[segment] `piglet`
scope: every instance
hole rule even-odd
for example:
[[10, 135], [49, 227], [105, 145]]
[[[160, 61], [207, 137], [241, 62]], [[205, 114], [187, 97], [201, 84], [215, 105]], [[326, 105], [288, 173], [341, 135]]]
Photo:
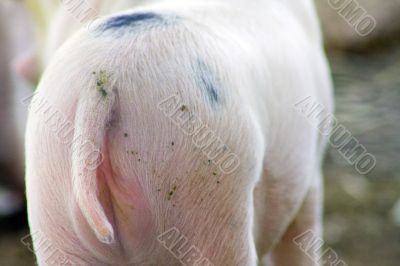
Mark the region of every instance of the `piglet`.
[[311, 0], [201, 1], [143, 1], [142, 6], [135, 6], [127, 1], [116, 1], [113, 12], [104, 16], [73, 34], [52, 57], [42, 77], [30, 107], [26, 136], [27, 192], [30, 227], [39, 265], [291, 265], [318, 265], [318, 250], [312, 259], [292, 240], [310, 230], [317, 236], [321, 236], [321, 165], [326, 139], [299, 111], [295, 104], [310, 96], [332, 111], [331, 84], [316, 14]]

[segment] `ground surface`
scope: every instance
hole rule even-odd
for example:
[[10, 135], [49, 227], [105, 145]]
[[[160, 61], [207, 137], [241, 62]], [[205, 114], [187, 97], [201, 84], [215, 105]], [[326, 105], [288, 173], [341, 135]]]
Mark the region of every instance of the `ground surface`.
[[349, 266], [400, 266], [400, 115], [400, 44], [370, 52], [368, 55], [356, 54], [341, 56], [337, 54], [330, 54], [336, 87], [337, 117], [354, 135], [377, 159], [377, 165], [374, 171], [366, 176], [360, 176], [333, 148], [329, 151], [325, 168], [326, 178], [325, 192], [326, 196], [325, 209], [325, 236], [328, 246], [333, 247]]
[[[326, 180], [325, 225], [325, 233], [326, 245], [334, 249], [343, 260], [350, 266], [398, 266], [400, 259], [400, 201], [398, 211], [394, 211], [394, 206], [400, 198], [400, 103], [400, 45], [380, 51], [375, 51], [368, 54], [344, 54], [330, 53], [336, 85], [337, 117], [377, 159], [377, 168], [367, 176], [361, 176], [333, 149], [329, 150], [325, 169]], [[19, 240], [28, 233], [26, 229], [19, 231], [10, 231], [0, 233], [0, 266], [25, 266], [34, 265], [33, 253]], [[394, 219], [396, 212], [399, 218]]]

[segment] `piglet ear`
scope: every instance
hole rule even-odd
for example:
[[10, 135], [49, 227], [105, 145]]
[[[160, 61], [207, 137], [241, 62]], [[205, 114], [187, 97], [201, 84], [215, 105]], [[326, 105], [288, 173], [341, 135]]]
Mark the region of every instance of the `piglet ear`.
[[39, 73], [39, 65], [38, 54], [36, 50], [37, 49], [29, 49], [12, 60], [11, 67], [13, 72], [17, 74], [17, 75], [30, 83], [34, 84], [38, 81]]

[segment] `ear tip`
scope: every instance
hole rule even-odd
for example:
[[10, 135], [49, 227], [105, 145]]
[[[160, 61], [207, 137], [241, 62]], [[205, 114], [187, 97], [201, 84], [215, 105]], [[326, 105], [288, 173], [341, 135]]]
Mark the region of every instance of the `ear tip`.
[[37, 73], [37, 67], [38, 69], [37, 62], [37, 55], [35, 50], [30, 50], [18, 56], [11, 61], [11, 66], [12, 70], [20, 76], [29, 81], [33, 81], [36, 77]]

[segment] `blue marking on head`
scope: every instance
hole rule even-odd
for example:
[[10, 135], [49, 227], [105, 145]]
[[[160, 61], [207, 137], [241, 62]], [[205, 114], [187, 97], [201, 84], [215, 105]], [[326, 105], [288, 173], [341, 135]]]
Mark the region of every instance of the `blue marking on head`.
[[151, 12], [147, 12], [143, 13], [137, 13], [122, 15], [110, 18], [105, 23], [100, 26], [100, 30], [104, 32], [104, 31], [113, 30], [117, 30], [121, 28], [132, 27], [144, 24], [153, 23], [158, 23], [163, 22], [164, 18], [159, 15]]
[[195, 72], [199, 86], [202, 88], [204, 93], [205, 93], [211, 104], [214, 108], [218, 107], [221, 101], [221, 91], [219, 82], [216, 77], [215, 75], [210, 69], [203, 61], [199, 60], [198, 60], [196, 65], [195, 68]]

